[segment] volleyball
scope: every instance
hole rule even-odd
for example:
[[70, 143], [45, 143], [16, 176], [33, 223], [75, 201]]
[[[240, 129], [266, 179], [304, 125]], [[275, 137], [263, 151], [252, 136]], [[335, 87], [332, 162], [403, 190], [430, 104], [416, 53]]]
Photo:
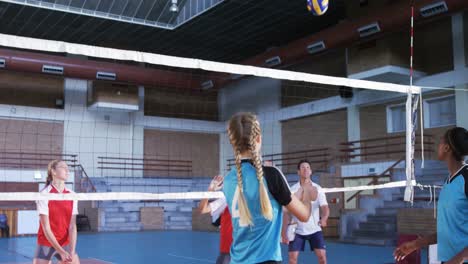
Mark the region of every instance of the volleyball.
[[328, 9], [328, 0], [307, 0], [307, 9], [311, 12], [316, 16], [320, 16], [324, 14], [325, 14]]

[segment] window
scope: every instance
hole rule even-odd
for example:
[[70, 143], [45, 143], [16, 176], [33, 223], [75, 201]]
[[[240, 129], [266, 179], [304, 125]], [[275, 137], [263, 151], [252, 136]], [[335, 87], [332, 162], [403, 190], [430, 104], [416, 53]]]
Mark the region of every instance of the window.
[[390, 133], [402, 132], [406, 130], [406, 115], [405, 104], [399, 104], [397, 105], [393, 105], [387, 106], [387, 132]]
[[447, 126], [456, 124], [456, 118], [455, 97], [452, 95], [449, 96], [441, 97], [424, 100], [424, 111], [425, 117], [424, 124], [425, 128], [430, 128]]

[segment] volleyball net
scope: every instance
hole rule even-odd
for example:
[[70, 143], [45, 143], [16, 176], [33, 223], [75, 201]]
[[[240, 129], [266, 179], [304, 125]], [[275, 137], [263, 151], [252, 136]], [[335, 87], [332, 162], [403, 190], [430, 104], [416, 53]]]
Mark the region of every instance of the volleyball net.
[[[422, 87], [347, 78], [344, 71], [335, 71], [335, 76], [312, 74], [308, 72], [326, 72], [336, 66], [325, 64], [326, 56], [342, 56], [342, 54], [329, 54], [315, 62], [306, 62], [292, 66], [282, 65], [279, 56], [265, 61], [262, 67], [178, 57], [0, 34], [0, 46], [13, 49], [10, 53], [0, 50], [6, 70], [0, 72], [10, 93], [1, 103], [1, 137], [0, 202], [14, 206], [16, 202], [44, 200], [115, 201], [145, 201], [138, 206], [161, 206], [160, 201], [189, 201], [188, 207], [196, 207], [197, 200], [221, 198], [222, 193], [205, 191], [213, 175], [224, 175], [236, 164], [226, 132], [226, 122], [235, 112], [246, 111], [257, 113], [262, 127], [263, 143], [262, 149], [263, 159], [281, 169], [291, 184], [298, 181], [297, 163], [306, 158], [311, 164], [314, 178], [341, 208], [359, 207], [357, 196], [375, 193], [382, 189], [397, 189], [394, 195], [406, 201], [413, 201], [415, 187], [425, 185], [414, 176], [421, 171], [417, 158], [422, 152], [428, 160], [434, 159], [435, 143], [439, 135], [425, 135], [423, 139], [417, 135], [419, 103]], [[76, 194], [45, 194], [37, 192], [44, 187], [47, 176], [47, 163], [54, 159], [67, 161], [70, 173], [67, 185]], [[14, 69], [34, 65], [40, 60], [43, 75], [8, 71], [10, 66]], [[84, 65], [81, 73], [75, 74], [67, 66]], [[450, 92], [434, 89], [433, 97], [443, 96]], [[82, 79], [93, 68], [93, 81]], [[34, 60], [27, 60], [31, 52], [39, 53]]]

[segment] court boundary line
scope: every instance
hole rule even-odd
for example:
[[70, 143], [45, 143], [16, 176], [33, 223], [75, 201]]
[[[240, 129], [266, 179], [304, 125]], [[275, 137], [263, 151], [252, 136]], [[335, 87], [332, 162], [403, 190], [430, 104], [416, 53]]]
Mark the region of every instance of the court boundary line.
[[[111, 262], [96, 258], [90, 257], [85, 259], [90, 259], [99, 261], [105, 263], [112, 264], [116, 264], [113, 262]], [[80, 259], [81, 261], [81, 258]]]
[[197, 258], [187, 256], [183, 256], [170, 253], [168, 253], [169, 256], [174, 257], [182, 258], [184, 259], [195, 260], [208, 263], [216, 263], [216, 261], [214, 260], [212, 260]]

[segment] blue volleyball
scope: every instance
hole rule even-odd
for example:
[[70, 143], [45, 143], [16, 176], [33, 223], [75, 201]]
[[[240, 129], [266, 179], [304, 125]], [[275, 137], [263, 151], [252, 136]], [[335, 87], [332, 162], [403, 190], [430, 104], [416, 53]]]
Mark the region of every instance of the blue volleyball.
[[320, 16], [324, 14], [328, 9], [328, 0], [307, 0], [307, 8], [311, 13], [312, 11], [313, 15]]

